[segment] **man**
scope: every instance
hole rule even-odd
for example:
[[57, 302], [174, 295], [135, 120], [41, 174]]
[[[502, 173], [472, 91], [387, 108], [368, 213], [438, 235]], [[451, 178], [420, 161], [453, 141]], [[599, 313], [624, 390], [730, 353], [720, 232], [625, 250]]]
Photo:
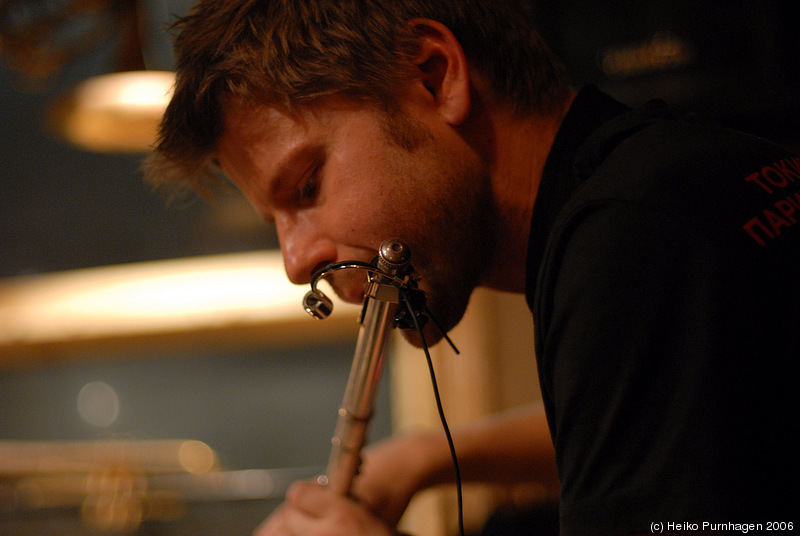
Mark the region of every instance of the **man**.
[[[465, 480], [537, 480], [559, 491], [562, 534], [632, 534], [716, 524], [794, 521], [796, 455], [790, 450], [797, 430], [794, 364], [800, 353], [800, 277], [800, 160], [777, 146], [696, 121], [677, 121], [657, 102], [633, 111], [589, 87], [576, 94], [521, 10], [497, 0], [261, 0], [221, 2], [203, 1], [177, 25], [177, 84], [148, 173], [157, 180], [201, 186], [217, 166], [249, 199], [257, 211], [276, 225], [289, 279], [307, 284], [316, 268], [336, 260], [371, 260], [382, 240], [394, 236], [409, 242], [430, 308], [448, 330], [458, 322], [476, 285], [526, 294], [533, 314], [544, 407], [483, 422], [453, 433]], [[451, 478], [450, 460], [443, 437], [406, 435], [369, 450], [351, 498], [337, 497], [313, 483], [296, 484], [285, 503], [256, 534], [390, 534], [414, 492]], [[363, 297], [362, 274], [337, 273], [332, 281], [342, 299], [357, 302]], [[442, 336], [428, 325], [427, 340], [434, 342]]]

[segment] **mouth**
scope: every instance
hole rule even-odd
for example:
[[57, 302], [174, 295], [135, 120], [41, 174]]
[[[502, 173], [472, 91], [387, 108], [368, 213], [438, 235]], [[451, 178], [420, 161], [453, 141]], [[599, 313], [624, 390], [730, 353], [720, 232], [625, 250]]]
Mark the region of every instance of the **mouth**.
[[363, 284], [360, 288], [356, 288], [340, 289], [334, 288], [335, 293], [341, 298], [344, 302], [354, 304], [359, 304], [363, 302], [364, 298], [364, 287]]
[[312, 273], [313, 280], [326, 283], [335, 294], [344, 302], [354, 304], [358, 304], [363, 301], [367, 279], [366, 273], [361, 270], [341, 270], [340, 265], [347, 263], [338, 263], [324, 262], [316, 266]]
[[327, 282], [331, 287], [336, 295], [346, 303], [359, 304], [363, 302], [367, 280], [366, 274], [362, 271], [357, 271], [346, 271], [332, 274], [327, 277]]

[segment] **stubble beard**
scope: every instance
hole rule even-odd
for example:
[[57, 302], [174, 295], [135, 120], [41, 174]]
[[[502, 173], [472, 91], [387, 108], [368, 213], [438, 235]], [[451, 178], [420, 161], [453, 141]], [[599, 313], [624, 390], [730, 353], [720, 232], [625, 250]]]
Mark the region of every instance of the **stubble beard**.
[[[472, 291], [478, 286], [494, 255], [492, 224], [493, 203], [489, 182], [485, 177], [475, 174], [468, 179], [452, 177], [448, 180], [449, 188], [442, 191], [446, 198], [429, 203], [427, 214], [419, 220], [422, 224], [414, 234], [412, 248], [412, 262], [420, 276], [420, 289], [425, 292], [427, 306], [436, 322], [429, 321], [424, 331], [426, 343], [432, 345], [440, 341], [444, 335], [459, 323], [467, 308]], [[416, 346], [422, 345], [417, 333], [407, 331], [403, 333], [409, 342]], [[460, 186], [467, 184], [476, 189], [470, 190]]]
[[[411, 245], [412, 257], [411, 261], [420, 276], [420, 289], [425, 293], [427, 306], [436, 322], [428, 321], [424, 329], [425, 343], [431, 346], [442, 340], [444, 334], [457, 325], [465, 313], [472, 291], [478, 286], [494, 255], [494, 204], [490, 176], [476, 161], [466, 162], [436, 144], [434, 137], [425, 126], [405, 113], [385, 115], [384, 131], [390, 143], [396, 147], [402, 157], [415, 152], [418, 157], [434, 162], [451, 162], [453, 167], [434, 176], [408, 180], [420, 189], [428, 183], [432, 188], [422, 191], [405, 190], [404, 198], [417, 200], [403, 218], [407, 227], [393, 237], [407, 241]], [[420, 336], [413, 330], [404, 330], [404, 336], [412, 345], [421, 346]]]

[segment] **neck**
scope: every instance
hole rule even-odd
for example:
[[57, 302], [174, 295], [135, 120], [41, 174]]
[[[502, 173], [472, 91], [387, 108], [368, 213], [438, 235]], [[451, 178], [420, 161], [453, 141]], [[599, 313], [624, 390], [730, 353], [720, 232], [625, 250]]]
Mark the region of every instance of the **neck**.
[[521, 116], [506, 108], [487, 110], [484, 121], [489, 121], [488, 128], [481, 128], [477, 135], [483, 141], [478, 141], [490, 170], [496, 210], [493, 228], [495, 248], [493, 261], [481, 282], [482, 286], [508, 292], [524, 292], [526, 281], [526, 263], [532, 213], [545, 163], [562, 120], [575, 96], [571, 96], [558, 113], [550, 116]]

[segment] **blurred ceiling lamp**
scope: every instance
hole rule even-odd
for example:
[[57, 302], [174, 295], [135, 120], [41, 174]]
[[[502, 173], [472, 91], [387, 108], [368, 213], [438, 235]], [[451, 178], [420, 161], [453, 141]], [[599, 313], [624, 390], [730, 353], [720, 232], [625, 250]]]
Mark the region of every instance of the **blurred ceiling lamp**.
[[40, 84], [64, 70], [68, 66], [112, 39], [117, 47], [112, 73], [90, 78], [53, 103], [49, 112], [48, 125], [52, 131], [78, 147], [98, 152], [146, 152], [156, 140], [157, 128], [170, 96], [174, 78], [170, 72], [146, 70], [143, 43], [148, 32], [143, 22], [146, 7], [137, 0], [65, 0], [58, 2], [42, 2], [38, 0], [1, 0], [0, 5], [0, 53], [8, 66], [21, 74], [32, 84]]
[[50, 125], [53, 130], [78, 147], [99, 152], [142, 152], [148, 150], [156, 140], [159, 123], [170, 98], [174, 79], [173, 72], [144, 70], [114, 73], [91, 78], [80, 84], [67, 96], [59, 100], [51, 110]]
[[269, 346], [299, 346], [353, 338], [360, 306], [343, 303], [336, 305], [338, 311], [324, 322], [314, 322], [300, 306], [306, 289], [290, 283], [286, 277], [280, 252], [264, 251], [138, 263], [9, 278], [0, 281], [0, 366], [28, 364], [32, 361], [61, 355], [82, 354], [91, 349], [130, 348], [138, 344], [191, 348], [220, 344], [253, 348]]

